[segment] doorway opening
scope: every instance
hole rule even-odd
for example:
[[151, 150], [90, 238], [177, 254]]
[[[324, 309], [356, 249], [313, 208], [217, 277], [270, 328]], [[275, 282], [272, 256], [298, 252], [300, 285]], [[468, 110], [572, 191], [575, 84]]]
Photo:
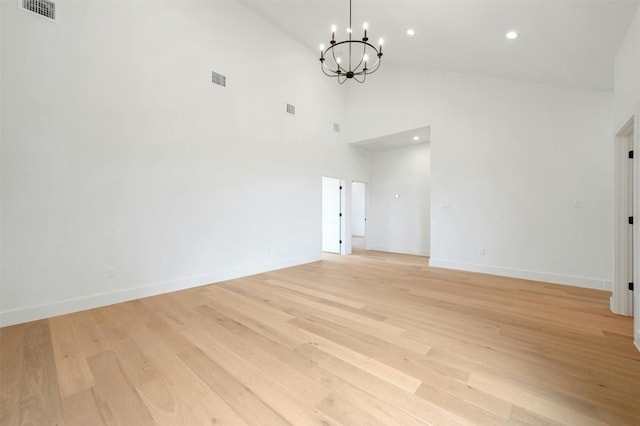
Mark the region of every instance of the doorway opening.
[[366, 190], [367, 184], [362, 182], [352, 181], [351, 202], [351, 236], [352, 248], [366, 250]]
[[345, 226], [344, 221], [344, 181], [338, 178], [324, 177], [322, 179], [322, 251], [331, 253], [344, 254], [345, 247], [343, 235]]

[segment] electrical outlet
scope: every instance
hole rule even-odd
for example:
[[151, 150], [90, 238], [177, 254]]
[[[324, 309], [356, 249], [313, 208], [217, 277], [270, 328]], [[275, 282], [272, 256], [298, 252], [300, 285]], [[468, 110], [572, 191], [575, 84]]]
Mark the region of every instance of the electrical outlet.
[[478, 250], [478, 254], [482, 256], [486, 255], [486, 251], [485, 248], [479, 248]]
[[116, 273], [114, 268], [107, 268], [106, 272], [107, 278], [112, 279], [116, 277]]

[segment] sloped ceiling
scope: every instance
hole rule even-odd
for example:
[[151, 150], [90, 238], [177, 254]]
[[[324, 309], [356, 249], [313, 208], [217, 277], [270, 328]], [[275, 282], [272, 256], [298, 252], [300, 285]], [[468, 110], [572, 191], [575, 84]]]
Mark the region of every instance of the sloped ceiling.
[[[362, 22], [368, 22], [370, 38], [375, 41], [380, 37], [385, 38], [384, 63], [395, 63], [427, 70], [436, 69], [599, 90], [610, 90], [613, 85], [613, 66], [615, 55], [633, 18], [639, 1], [521, 0], [488, 1], [420, 0], [354, 0], [353, 5], [353, 32], [359, 36]], [[336, 24], [339, 28], [336, 38], [344, 38], [348, 20], [349, 0], [243, 0], [247, 6], [310, 48], [310, 60], [318, 60], [313, 56], [321, 43], [328, 44], [331, 24]], [[506, 40], [505, 33], [510, 30], [518, 30], [519, 38], [515, 40]], [[405, 33], [408, 28], [413, 28], [416, 34], [412, 38]]]

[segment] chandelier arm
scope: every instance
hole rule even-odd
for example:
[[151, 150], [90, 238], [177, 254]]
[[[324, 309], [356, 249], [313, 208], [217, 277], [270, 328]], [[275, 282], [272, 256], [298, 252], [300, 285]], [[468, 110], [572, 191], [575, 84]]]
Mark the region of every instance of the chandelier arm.
[[376, 61], [373, 66], [367, 73], [370, 74], [375, 73], [373, 72], [377, 71], [381, 64], [381, 56], [382, 56], [377, 49], [374, 48], [375, 53], [376, 51], [376, 57], [377, 55]]
[[325, 75], [331, 77], [335, 77], [339, 75], [337, 74], [331, 74], [326, 71], [326, 68], [323, 64], [321, 67], [322, 71]]
[[380, 66], [381, 62], [380, 58], [378, 58], [378, 59], [374, 65], [374, 67], [370, 70], [368, 70], [367, 74], [372, 74], [377, 71]]
[[[366, 47], [367, 49], [366, 43], [364, 43], [360, 41], [353, 41], [353, 43], [363, 43], [364, 45], [363, 55], [358, 63], [355, 67], [351, 68], [351, 71], [355, 73], [353, 74], [358, 74], [362, 73], [362, 71], [358, 71], [363, 62], [364, 55], [366, 52]], [[351, 49], [351, 45], [350, 43], [350, 47]]]
[[327, 71], [328, 69], [328, 68], [324, 63], [321, 63], [321, 69], [324, 74], [329, 77], [338, 77], [344, 75], [344, 74], [335, 73], [337, 72], [331, 70]]
[[[363, 55], [359, 65], [358, 64], [358, 68], [362, 63], [368, 47], [372, 49], [375, 53], [377, 58], [375, 64], [374, 62], [374, 67], [377, 66], [379, 67], [380, 60], [379, 53], [378, 49], [370, 43], [366, 41], [357, 41], [363, 44]], [[367, 70], [368, 74], [372, 73]]]
[[[355, 70], [359, 69], [362, 64], [366, 61], [364, 61], [364, 57], [366, 54], [368, 45], [370, 45], [366, 42], [361, 42], [363, 45], [363, 50], [362, 55], [358, 64], [354, 69]], [[361, 71], [358, 73], [362, 73], [366, 71], [363, 71], [365, 70]]]
[[373, 65], [370, 69], [369, 71], [371, 71], [368, 73], [371, 73], [378, 69], [380, 65], [381, 61], [378, 59]]
[[336, 71], [338, 74], [343, 71], [346, 71], [341, 65], [337, 59], [335, 53], [335, 46], [345, 43], [346, 42], [341, 42], [331, 46], [329, 49], [331, 50], [332, 56], [338, 68]]

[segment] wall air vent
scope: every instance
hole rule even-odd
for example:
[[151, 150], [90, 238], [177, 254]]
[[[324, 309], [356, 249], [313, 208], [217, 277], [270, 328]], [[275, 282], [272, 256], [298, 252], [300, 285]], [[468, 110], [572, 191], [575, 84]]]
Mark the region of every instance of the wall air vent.
[[340, 133], [341, 129], [340, 124], [336, 123], [334, 123], [333, 126], [333, 131], [337, 133]]
[[47, 0], [19, 0], [19, 4], [20, 8], [31, 13], [38, 15], [47, 19], [54, 22], [57, 22], [56, 15], [56, 6], [55, 2]]
[[224, 87], [226, 87], [226, 76], [220, 74], [213, 71], [212, 74], [212, 82], [217, 85]]
[[294, 115], [295, 115], [295, 106], [290, 104], [287, 104], [286, 109], [287, 113]]

